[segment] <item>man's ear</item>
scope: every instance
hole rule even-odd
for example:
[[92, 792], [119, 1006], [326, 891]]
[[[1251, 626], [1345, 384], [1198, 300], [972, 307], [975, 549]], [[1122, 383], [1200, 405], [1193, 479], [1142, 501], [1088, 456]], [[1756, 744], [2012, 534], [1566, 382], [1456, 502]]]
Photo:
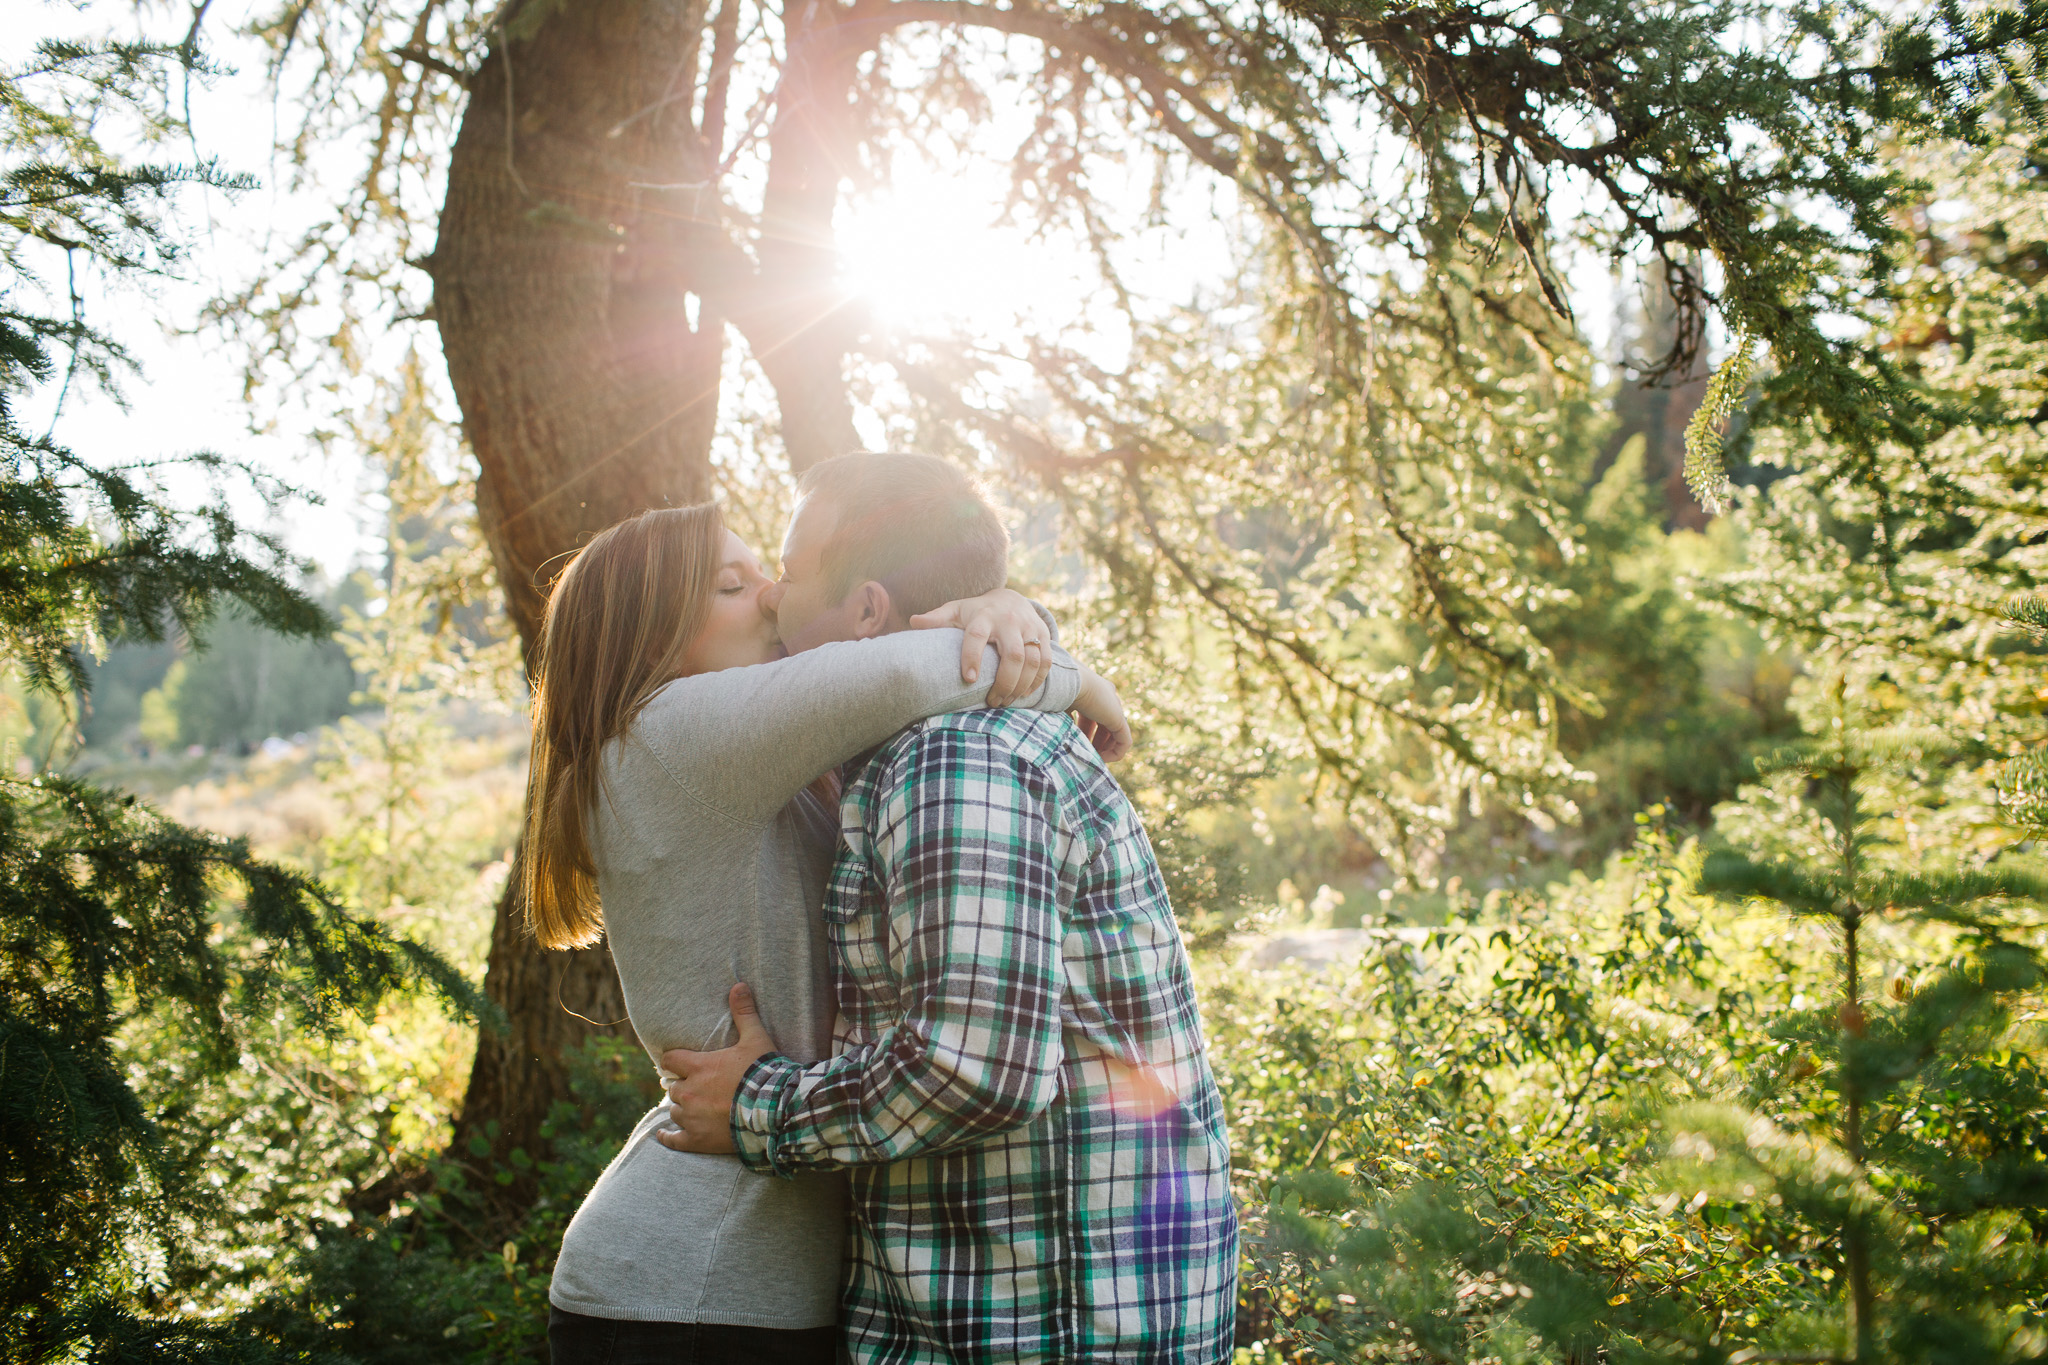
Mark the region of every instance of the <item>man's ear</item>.
[[893, 605], [887, 588], [879, 582], [870, 580], [858, 585], [850, 594], [852, 638], [859, 639], [873, 638], [902, 629], [903, 623], [896, 621]]

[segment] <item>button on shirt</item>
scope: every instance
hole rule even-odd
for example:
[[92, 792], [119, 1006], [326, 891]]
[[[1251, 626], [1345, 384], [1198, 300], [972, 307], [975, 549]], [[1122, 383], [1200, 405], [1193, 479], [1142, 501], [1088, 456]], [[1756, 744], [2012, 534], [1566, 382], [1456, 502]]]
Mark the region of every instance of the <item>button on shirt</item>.
[[772, 1054], [750, 1068], [735, 1103], [732, 1128], [743, 1162], [762, 1172], [851, 1167], [851, 1231], [841, 1322], [854, 1360], [892, 1365], [976, 1361], [1223, 1362], [1231, 1354], [1238, 1238], [1221, 1101], [1206, 1061], [1188, 963], [1155, 858], [1133, 808], [1070, 719], [1015, 710], [979, 710], [917, 723], [883, 745], [855, 775], [841, 801], [842, 844], [825, 898], [839, 1014], [836, 1056], [808, 1067]]

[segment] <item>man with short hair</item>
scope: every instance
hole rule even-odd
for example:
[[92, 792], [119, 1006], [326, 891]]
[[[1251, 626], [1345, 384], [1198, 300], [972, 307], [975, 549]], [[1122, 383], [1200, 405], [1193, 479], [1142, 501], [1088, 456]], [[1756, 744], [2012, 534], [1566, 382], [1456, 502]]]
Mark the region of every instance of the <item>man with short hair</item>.
[[[771, 599], [785, 646], [794, 653], [836, 640], [859, 638], [905, 629], [909, 616], [1002, 587], [1007, 579], [1008, 535], [998, 517], [963, 470], [937, 457], [891, 452], [864, 452], [821, 461], [799, 479], [799, 503], [785, 538], [782, 575]], [[887, 621], [869, 614], [884, 597], [893, 613]]]
[[[1056, 1361], [1215, 1362], [1231, 1357], [1237, 1247], [1222, 1104], [1206, 1062], [1188, 964], [1156, 861], [1131, 804], [1069, 718], [984, 709], [920, 722], [845, 768], [841, 849], [825, 894], [839, 1012], [838, 1055], [807, 1068], [775, 1053], [742, 988], [734, 988], [740, 1043], [720, 1053], [668, 1052], [677, 1147], [738, 1153], [756, 1171], [850, 1170], [852, 1227], [841, 1324], [856, 1362]], [[1007, 546], [1000, 524], [960, 471], [932, 457], [868, 453], [825, 462], [808, 474], [785, 547], [780, 626], [791, 649], [900, 630], [917, 611], [1003, 582]]]

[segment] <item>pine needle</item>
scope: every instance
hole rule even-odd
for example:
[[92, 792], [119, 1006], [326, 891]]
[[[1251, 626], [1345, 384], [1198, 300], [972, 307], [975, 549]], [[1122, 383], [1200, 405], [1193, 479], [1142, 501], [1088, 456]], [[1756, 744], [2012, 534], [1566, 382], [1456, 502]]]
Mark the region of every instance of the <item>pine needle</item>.
[[1718, 515], [1728, 507], [1732, 492], [1723, 457], [1723, 434], [1749, 386], [1755, 367], [1751, 332], [1746, 322], [1739, 326], [1731, 352], [1711, 376], [1704, 397], [1685, 429], [1683, 477], [1708, 515]]

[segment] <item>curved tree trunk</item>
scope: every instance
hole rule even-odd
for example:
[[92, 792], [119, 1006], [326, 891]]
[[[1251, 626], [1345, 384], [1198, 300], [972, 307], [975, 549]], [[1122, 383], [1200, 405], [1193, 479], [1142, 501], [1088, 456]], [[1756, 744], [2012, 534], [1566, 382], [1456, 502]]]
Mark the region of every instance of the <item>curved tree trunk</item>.
[[[702, 38], [709, 30], [703, 0], [663, 6], [636, 0], [582, 0], [514, 7], [475, 78], [451, 161], [438, 243], [430, 260], [435, 312], [467, 437], [479, 461], [478, 513], [530, 662], [549, 576], [595, 531], [648, 507], [689, 504], [710, 496], [708, 448], [715, 421], [724, 323], [707, 308], [691, 328], [677, 250], [699, 226], [685, 183], [704, 180], [709, 167], [690, 115]], [[514, 880], [496, 913], [485, 990], [508, 1014], [509, 1032], [481, 1036], [455, 1138], [458, 1157], [483, 1137], [497, 1156], [540, 1152], [539, 1126], [553, 1101], [567, 1097], [563, 1049], [599, 1031], [625, 1034], [623, 1001], [607, 952], [544, 953], [526, 931]]]

